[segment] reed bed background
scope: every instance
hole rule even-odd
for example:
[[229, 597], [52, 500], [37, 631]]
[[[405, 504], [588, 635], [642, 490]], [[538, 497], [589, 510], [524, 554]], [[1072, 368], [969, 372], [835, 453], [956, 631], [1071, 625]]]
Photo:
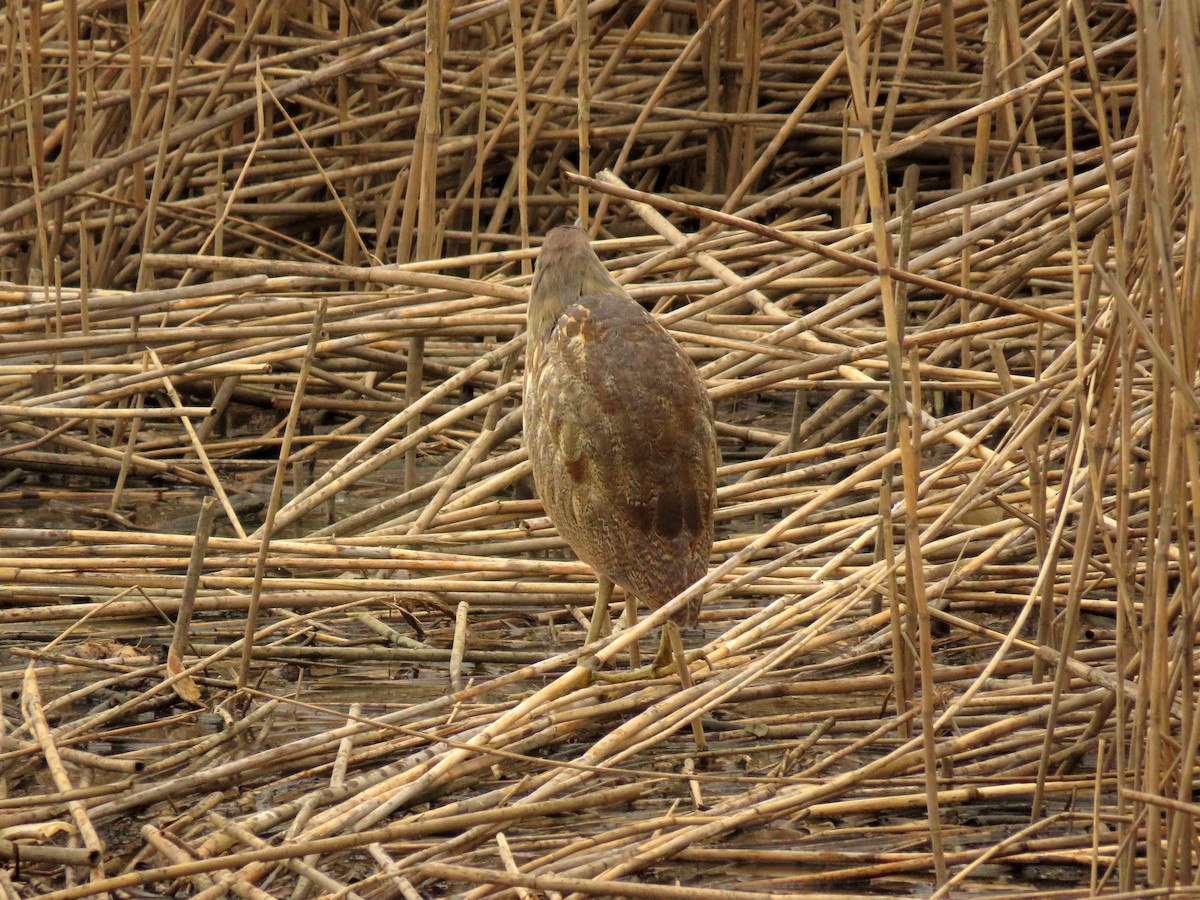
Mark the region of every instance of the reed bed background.
[[[811, 897], [852, 894], [1151, 896], [1200, 876], [1196, 805], [1200, 290], [1200, 10], [1197, 3], [682, 0], [433, 3], [61, 0], [7, 3], [0, 26], [0, 862], [0, 897]], [[722, 445], [718, 526], [691, 689], [672, 677], [611, 683], [586, 678], [649, 650], [661, 612], [581, 652], [595, 579], [564, 547], [529, 488], [520, 412], [525, 297], [541, 234], [582, 216], [614, 274], [672, 330], [708, 380]], [[703, 754], [690, 741], [698, 716], [710, 738]]]

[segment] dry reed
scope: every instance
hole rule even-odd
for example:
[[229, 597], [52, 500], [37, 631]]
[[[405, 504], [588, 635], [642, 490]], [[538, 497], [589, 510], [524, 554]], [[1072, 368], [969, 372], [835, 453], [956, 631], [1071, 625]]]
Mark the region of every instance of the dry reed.
[[[808, 897], [909, 893], [1083, 896], [1191, 887], [1198, 877], [1196, 664], [1200, 585], [1200, 389], [1200, 6], [1055, 0], [1034, 3], [594, 1], [97, 3], [8, 3], [0, 26], [0, 606], [0, 896], [507, 897]], [[581, 215], [616, 277], [670, 327], [709, 381], [722, 448], [717, 543], [709, 575], [666, 608], [585, 652], [580, 645], [595, 584], [530, 497], [519, 424], [525, 298], [540, 234]], [[705, 639], [690, 680], [588, 681], [701, 590]], [[700, 718], [710, 743], [695, 753], [687, 732]]]

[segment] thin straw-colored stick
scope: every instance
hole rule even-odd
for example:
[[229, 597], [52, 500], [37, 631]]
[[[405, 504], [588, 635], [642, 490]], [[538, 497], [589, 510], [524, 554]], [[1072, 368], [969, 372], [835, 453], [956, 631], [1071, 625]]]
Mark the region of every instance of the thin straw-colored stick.
[[320, 338], [327, 307], [322, 303], [317, 310], [294, 393], [277, 462], [254, 569], [252, 589], [247, 613], [241, 660], [238, 675], [238, 688], [245, 688], [248, 683], [262, 588], [266, 564], [276, 525], [276, 515], [280, 507], [287, 468], [303, 402], [305, 388]]

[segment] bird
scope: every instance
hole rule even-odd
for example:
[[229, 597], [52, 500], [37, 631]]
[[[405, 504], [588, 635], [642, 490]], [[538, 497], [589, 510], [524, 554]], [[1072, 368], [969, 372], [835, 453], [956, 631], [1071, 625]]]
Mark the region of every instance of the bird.
[[[599, 588], [585, 643], [596, 641], [608, 626], [608, 604], [614, 584], [655, 610], [706, 574], [714, 537], [715, 479], [719, 456], [711, 402], [697, 368], [668, 331], [613, 278], [594, 251], [586, 230], [569, 224], [549, 230], [538, 253], [527, 313], [527, 355], [524, 394], [524, 438], [531, 462], [534, 486], [552, 523], [577, 556], [595, 571]], [[676, 622], [693, 627], [698, 621], [702, 597], [696, 597], [664, 627], [653, 670], [674, 654], [676, 672], [685, 685], [690, 684]], [[629, 625], [635, 616], [633, 603], [627, 599]]]

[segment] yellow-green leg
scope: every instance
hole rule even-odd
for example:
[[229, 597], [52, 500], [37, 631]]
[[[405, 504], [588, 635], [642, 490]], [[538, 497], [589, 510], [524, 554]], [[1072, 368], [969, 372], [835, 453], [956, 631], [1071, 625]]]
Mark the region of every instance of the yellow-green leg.
[[[597, 574], [598, 583], [596, 599], [594, 605], [593, 611], [585, 641], [585, 646], [592, 644], [610, 631], [610, 626], [608, 607], [613, 588], [613, 583], [602, 575]], [[584, 686], [590, 684], [592, 676], [588, 675], [583, 682]]]
[[602, 575], [598, 575], [598, 586], [597, 595], [585, 642], [585, 644], [591, 644], [609, 632], [609, 619], [608, 606], [613, 588], [613, 582]]
[[611, 673], [598, 673], [597, 678], [608, 683], [624, 683], [645, 678], [654, 678], [674, 672], [678, 672], [680, 668], [686, 670], [690, 662], [704, 657], [703, 649], [697, 649], [677, 657], [673, 651], [671, 642], [670, 629], [674, 629], [676, 639], [682, 652], [682, 642], [677, 625], [670, 621], [662, 630], [658, 649], [654, 658], [649, 666], [634, 668], [627, 672]]
[[658, 674], [660, 669], [665, 670], [668, 664], [673, 662], [672, 644], [667, 625], [673, 626], [675, 630], [675, 638], [681, 642], [677, 626], [672, 622], [668, 622], [661, 630], [660, 642], [654, 658], [649, 668], [652, 673]]
[[[624, 623], [626, 628], [632, 628], [637, 622], [637, 598], [627, 592], [626, 596], [624, 618]], [[637, 670], [641, 666], [640, 653], [640, 649], [636, 641], [629, 647], [630, 659], [630, 666], [631, 670]]]
[[[693, 685], [689, 666], [686, 658], [678, 625], [670, 620], [663, 625], [659, 652], [662, 653], [664, 647], [669, 648], [669, 654], [674, 660], [675, 669], [680, 679], [682, 689], [686, 690]], [[707, 748], [706, 740], [701, 721], [698, 715], [691, 723], [697, 751], [701, 753], [705, 752]]]

